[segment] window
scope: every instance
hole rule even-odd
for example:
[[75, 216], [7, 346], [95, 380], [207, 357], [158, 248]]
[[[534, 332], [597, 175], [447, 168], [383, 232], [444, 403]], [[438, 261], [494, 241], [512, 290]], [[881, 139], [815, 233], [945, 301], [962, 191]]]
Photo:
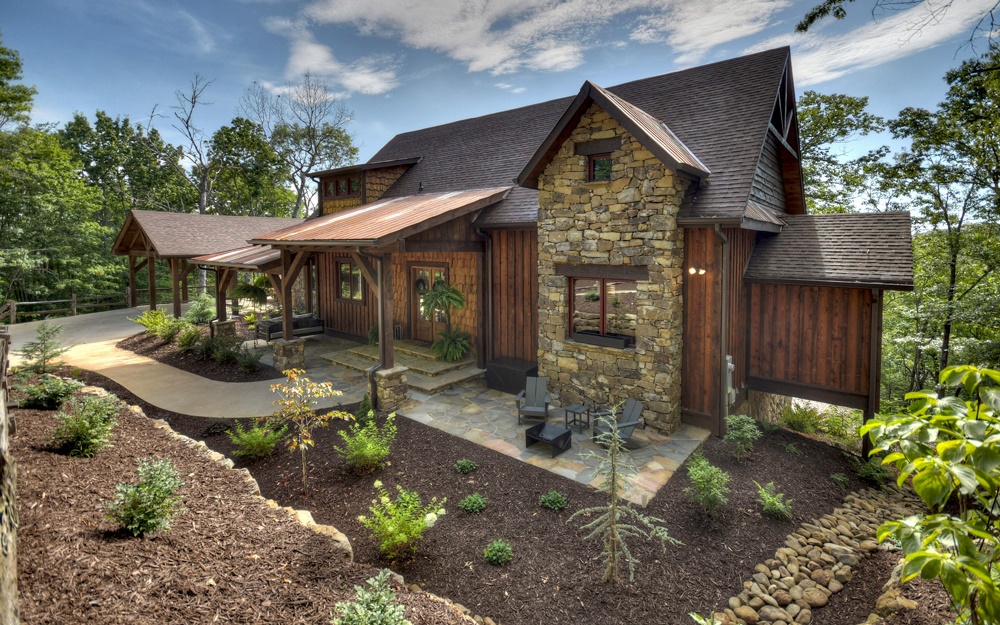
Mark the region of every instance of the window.
[[364, 296], [363, 281], [360, 269], [358, 266], [350, 262], [337, 262], [337, 269], [338, 281], [339, 287], [337, 293], [337, 298], [341, 300], [345, 300], [357, 302], [364, 302]]
[[579, 278], [570, 278], [571, 302], [571, 332], [574, 339], [605, 345], [619, 345], [625, 347], [635, 346], [637, 317], [637, 281], [607, 278], [601, 279]]
[[325, 196], [330, 197], [337, 197], [356, 196], [361, 194], [361, 185], [360, 178], [353, 177], [351, 178], [341, 178], [326, 182], [324, 189]]
[[607, 154], [599, 154], [588, 156], [588, 181], [594, 182], [597, 181], [611, 181], [612, 160], [611, 155]]

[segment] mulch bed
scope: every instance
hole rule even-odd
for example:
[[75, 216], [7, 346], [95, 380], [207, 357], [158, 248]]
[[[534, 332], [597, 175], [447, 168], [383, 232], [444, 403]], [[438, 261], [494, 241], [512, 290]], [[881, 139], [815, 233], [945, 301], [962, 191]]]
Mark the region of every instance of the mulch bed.
[[[371, 565], [346, 563], [331, 547], [327, 539], [295, 523], [286, 513], [266, 508], [238, 472], [224, 469], [185, 444], [150, 426], [148, 420], [123, 408], [113, 438], [114, 446], [89, 459], [68, 457], [49, 450], [48, 440], [55, 425], [52, 411], [16, 410], [18, 430], [11, 449], [18, 463], [17, 491], [20, 520], [18, 552], [21, 622], [64, 625], [77, 623], [127, 625], [146, 623], [189, 625], [195, 623], [329, 623], [337, 600], [353, 600], [353, 587], [377, 572]], [[116, 482], [135, 479], [136, 458], [169, 458], [182, 474], [185, 512], [175, 518], [172, 530], [139, 540], [119, 531], [104, 517], [104, 504], [112, 498]], [[415, 623], [451, 625], [461, 622], [454, 610], [424, 595], [399, 593], [399, 600], [408, 606], [406, 616]]]
[[[282, 449], [269, 458], [246, 466], [258, 481], [263, 494], [285, 505], [310, 509], [318, 522], [336, 526], [351, 538], [357, 560], [384, 567], [375, 543], [357, 520], [374, 498], [373, 480], [382, 480], [393, 492], [397, 483], [424, 496], [448, 497], [448, 513], [428, 532], [414, 559], [392, 566], [410, 581], [506, 625], [590, 622], [631, 623], [687, 623], [687, 613], [720, 608], [752, 576], [754, 565], [769, 558], [799, 523], [830, 513], [846, 494], [828, 476], [839, 472], [849, 476], [851, 491], [868, 486], [853, 475], [847, 456], [830, 445], [785, 431], [769, 432], [758, 442], [752, 459], [744, 464], [734, 459], [720, 440], [711, 438], [702, 448], [708, 459], [731, 474], [729, 505], [710, 518], [682, 493], [690, 481], [682, 469], [656, 496], [644, 512], [663, 519], [672, 536], [685, 543], [663, 552], [647, 542], [631, 546], [639, 561], [635, 581], [618, 588], [601, 582], [602, 565], [598, 544], [585, 540], [579, 522], [566, 523], [572, 511], [604, 502], [601, 495], [583, 485], [410, 420], [399, 417], [397, 441], [387, 467], [368, 476], [355, 476], [331, 449], [341, 442], [336, 433], [345, 426], [341, 422], [315, 432], [316, 447], [309, 450], [310, 495], [301, 492], [299, 458]], [[816, 611], [816, 624], [857, 625], [871, 612], [895, 561], [880, 556], [867, 561], [846, 589], [834, 597], [843, 606], [857, 606], [857, 610], [827, 608]], [[150, 416], [167, 419], [173, 428], [231, 457], [232, 445], [223, 432], [230, 422], [149, 410]], [[753, 481], [772, 482], [793, 501], [794, 518], [784, 522], [761, 516]], [[498, 537], [512, 542], [515, 560], [504, 569], [488, 565], [481, 556], [484, 546]], [[537, 498], [548, 490], [559, 490], [570, 498], [570, 509], [557, 513], [539, 507]], [[479, 516], [463, 513], [456, 504], [473, 491], [483, 494], [490, 504]], [[919, 612], [893, 622], [908, 625], [937, 625], [937, 610]], [[480, 469], [466, 477], [455, 472], [454, 463], [461, 457], [476, 460]], [[110, 382], [107, 387], [131, 401], [135, 399]], [[938, 583], [935, 603], [939, 606], [943, 593]], [[936, 588], [928, 583], [926, 590], [931, 596]]]
[[[152, 334], [141, 332], [117, 342], [116, 347], [150, 358], [159, 362], [212, 380], [226, 382], [252, 382], [278, 379], [285, 377], [272, 366], [259, 363], [256, 371], [250, 372], [243, 371], [236, 362], [223, 364], [210, 359], [204, 361], [193, 353], [181, 354], [174, 343], [166, 342]], [[254, 339], [244, 322], [240, 321], [237, 324], [237, 333], [246, 340]], [[201, 328], [203, 335], [208, 335], [208, 327]]]

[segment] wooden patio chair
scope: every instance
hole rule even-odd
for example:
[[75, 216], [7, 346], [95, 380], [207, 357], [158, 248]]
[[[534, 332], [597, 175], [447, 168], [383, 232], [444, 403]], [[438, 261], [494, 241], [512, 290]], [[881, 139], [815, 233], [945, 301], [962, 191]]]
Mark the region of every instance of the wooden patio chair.
[[547, 389], [548, 378], [543, 377], [527, 377], [525, 390], [520, 391], [515, 399], [518, 412], [518, 424], [521, 424], [522, 418], [537, 419], [547, 419], [548, 415], [551, 396]]
[[[641, 416], [644, 410], [643, 403], [631, 398], [626, 401], [617, 419], [617, 427], [619, 436], [624, 443], [630, 441], [636, 427], [646, 428]], [[593, 433], [592, 440], [596, 443], [600, 443], [602, 435], [609, 433], [611, 429], [605, 421], [615, 413], [610, 410], [593, 413]]]

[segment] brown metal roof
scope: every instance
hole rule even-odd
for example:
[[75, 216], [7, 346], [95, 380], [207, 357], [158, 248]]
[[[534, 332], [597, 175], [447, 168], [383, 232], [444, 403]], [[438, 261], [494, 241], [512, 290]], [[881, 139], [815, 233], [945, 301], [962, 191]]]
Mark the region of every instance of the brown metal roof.
[[192, 259], [195, 264], [251, 270], [261, 270], [266, 265], [273, 264], [280, 260], [280, 250], [273, 249], [271, 246], [251, 245], [214, 254], [203, 255]]
[[425, 194], [385, 199], [310, 220], [298, 225], [257, 236], [250, 241], [255, 244], [271, 244], [279, 246], [304, 245], [336, 246], [345, 245], [383, 246], [495, 203], [505, 198], [512, 187], [495, 188]]
[[241, 216], [205, 215], [194, 213], [178, 213], [155, 211], [131, 210], [113, 246], [113, 254], [126, 255], [132, 252], [146, 255], [144, 241], [148, 241], [154, 256], [161, 258], [191, 258], [246, 246], [249, 239], [258, 234], [302, 223], [303, 219]]
[[914, 281], [910, 217], [906, 212], [824, 215], [782, 215], [786, 224], [778, 235], [762, 234], [756, 244], [744, 275], [748, 281], [878, 288], [898, 290], [912, 290]]

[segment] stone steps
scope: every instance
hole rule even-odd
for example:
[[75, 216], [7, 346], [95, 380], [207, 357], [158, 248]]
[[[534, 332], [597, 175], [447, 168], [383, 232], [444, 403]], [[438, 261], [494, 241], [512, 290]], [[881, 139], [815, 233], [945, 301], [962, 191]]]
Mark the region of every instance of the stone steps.
[[[474, 359], [470, 357], [454, 363], [449, 363], [436, 360], [432, 350], [428, 346], [407, 341], [396, 341], [394, 345], [394, 361], [396, 366], [404, 366], [408, 368], [407, 381], [411, 389], [428, 394], [435, 394], [466, 382], [485, 377], [485, 370], [477, 368]], [[328, 361], [344, 367], [362, 372], [366, 371], [378, 362], [378, 346], [364, 345], [347, 350], [334, 352], [324, 357]]]

